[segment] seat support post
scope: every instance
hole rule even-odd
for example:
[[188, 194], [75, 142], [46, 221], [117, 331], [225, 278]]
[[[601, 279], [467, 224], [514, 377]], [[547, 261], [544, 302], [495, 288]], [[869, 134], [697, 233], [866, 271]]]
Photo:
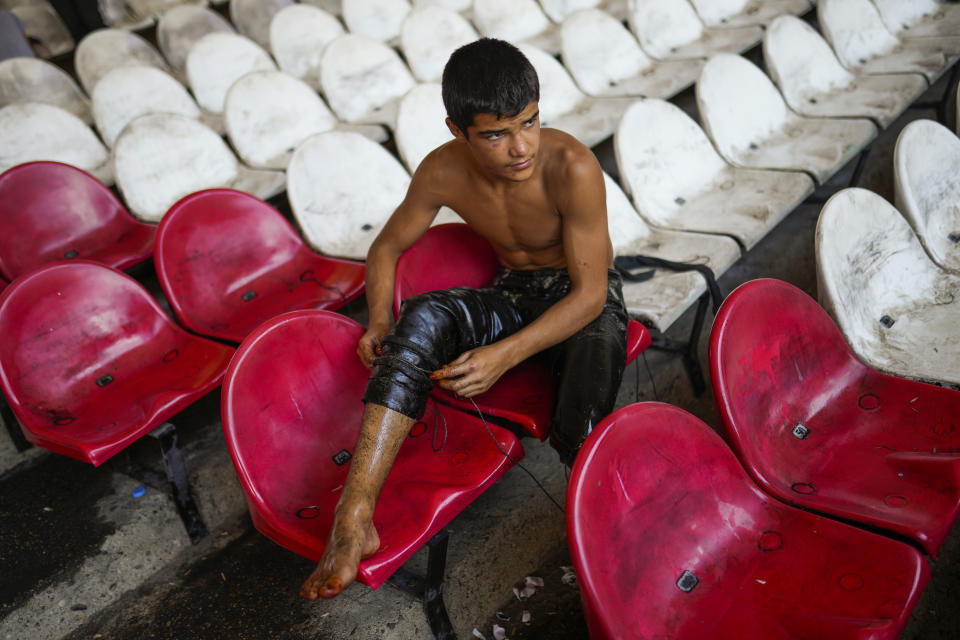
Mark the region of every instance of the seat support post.
[[680, 353], [682, 358], [683, 364], [696, 397], [702, 395], [706, 389], [705, 382], [699, 360], [698, 351], [698, 344], [709, 302], [709, 293], [704, 293], [698, 300], [694, 321], [688, 340], [684, 342], [667, 337], [656, 329], [648, 327], [652, 338], [651, 348]]
[[168, 422], [155, 429], [149, 434], [159, 442], [165, 465], [167, 476], [172, 489], [174, 501], [191, 542], [195, 543], [207, 535], [207, 530], [190, 490], [188, 476], [182, 452], [178, 444], [178, 434], [174, 425]]
[[428, 552], [428, 563], [425, 577], [414, 574], [401, 567], [386, 582], [424, 602], [427, 618], [436, 640], [457, 640], [442, 598], [442, 594], [445, 571], [446, 557], [449, 535], [445, 529], [437, 533], [427, 542]]
[[27, 440], [22, 431], [19, 422], [4, 395], [0, 394], [0, 419], [3, 422], [18, 453], [22, 453], [34, 446]]

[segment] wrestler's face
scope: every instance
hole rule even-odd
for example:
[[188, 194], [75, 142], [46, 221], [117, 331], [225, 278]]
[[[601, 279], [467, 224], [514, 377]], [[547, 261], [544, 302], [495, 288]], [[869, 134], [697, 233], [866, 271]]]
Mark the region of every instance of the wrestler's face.
[[498, 118], [496, 114], [486, 113], [476, 114], [466, 137], [448, 118], [448, 126], [453, 134], [467, 143], [477, 161], [482, 167], [495, 176], [514, 181], [523, 181], [532, 176], [536, 168], [540, 137], [539, 109], [537, 101], [529, 103], [520, 113], [512, 117]]

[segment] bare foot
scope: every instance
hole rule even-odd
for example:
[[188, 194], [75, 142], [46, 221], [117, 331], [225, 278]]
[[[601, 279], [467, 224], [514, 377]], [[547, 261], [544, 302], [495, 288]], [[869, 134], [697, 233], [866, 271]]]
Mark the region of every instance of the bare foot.
[[300, 596], [309, 600], [315, 600], [319, 597], [328, 598], [334, 597], [355, 580], [359, 561], [370, 557], [379, 549], [380, 543], [379, 537], [371, 519], [343, 516], [337, 513], [324, 553], [317, 566], [301, 587]]

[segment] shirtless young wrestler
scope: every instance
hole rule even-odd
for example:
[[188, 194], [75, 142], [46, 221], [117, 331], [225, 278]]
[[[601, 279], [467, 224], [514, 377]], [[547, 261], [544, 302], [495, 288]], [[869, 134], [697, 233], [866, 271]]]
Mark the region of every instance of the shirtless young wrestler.
[[[366, 405], [354, 454], [323, 557], [299, 591], [304, 598], [333, 597], [355, 579], [359, 560], [376, 552], [380, 541], [371, 520], [376, 500], [399, 449], [413, 424], [422, 414], [433, 381], [465, 398], [486, 392], [508, 369], [541, 352], [550, 352], [559, 380], [550, 442], [568, 465], [594, 423], [612, 410], [624, 367], [627, 319], [617, 274], [608, 270], [614, 257], [607, 229], [603, 175], [593, 152], [567, 133], [539, 127], [539, 84], [532, 66], [515, 47], [499, 40], [482, 39], [459, 49], [451, 57], [442, 76], [448, 127], [456, 138], [432, 151], [416, 170], [406, 196], [368, 251], [366, 277], [370, 323], [357, 348], [358, 355], [373, 372], [364, 397]], [[456, 210], [469, 225], [492, 244], [503, 268], [492, 286], [477, 290], [462, 288], [424, 294], [407, 300], [396, 325], [391, 332], [391, 307], [396, 261], [431, 225], [441, 205]], [[437, 255], [437, 268], [443, 269], [443, 255]]]

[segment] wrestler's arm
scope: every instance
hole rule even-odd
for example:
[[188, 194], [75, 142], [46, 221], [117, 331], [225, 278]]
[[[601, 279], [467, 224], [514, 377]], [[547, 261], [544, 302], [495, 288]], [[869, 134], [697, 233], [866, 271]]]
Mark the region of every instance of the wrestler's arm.
[[572, 152], [575, 158], [564, 167], [563, 179], [556, 182], [564, 187], [558, 198], [562, 219], [562, 232], [564, 252], [571, 283], [570, 292], [524, 329], [496, 343], [466, 352], [434, 375], [441, 386], [464, 397], [471, 397], [484, 392], [506, 371], [533, 355], [567, 339], [585, 326], [602, 312], [607, 293], [607, 269], [612, 261], [606, 215], [605, 188], [601, 169], [592, 152], [585, 148]]
[[391, 325], [396, 264], [401, 254], [423, 235], [433, 221], [440, 207], [441, 197], [437, 189], [438, 173], [438, 160], [435, 151], [426, 157], [415, 173], [404, 199], [388, 220], [368, 250], [365, 275], [366, 291], [369, 313], [369, 328], [361, 338], [357, 348], [357, 354], [368, 368], [372, 368], [378, 345], [389, 330]]

